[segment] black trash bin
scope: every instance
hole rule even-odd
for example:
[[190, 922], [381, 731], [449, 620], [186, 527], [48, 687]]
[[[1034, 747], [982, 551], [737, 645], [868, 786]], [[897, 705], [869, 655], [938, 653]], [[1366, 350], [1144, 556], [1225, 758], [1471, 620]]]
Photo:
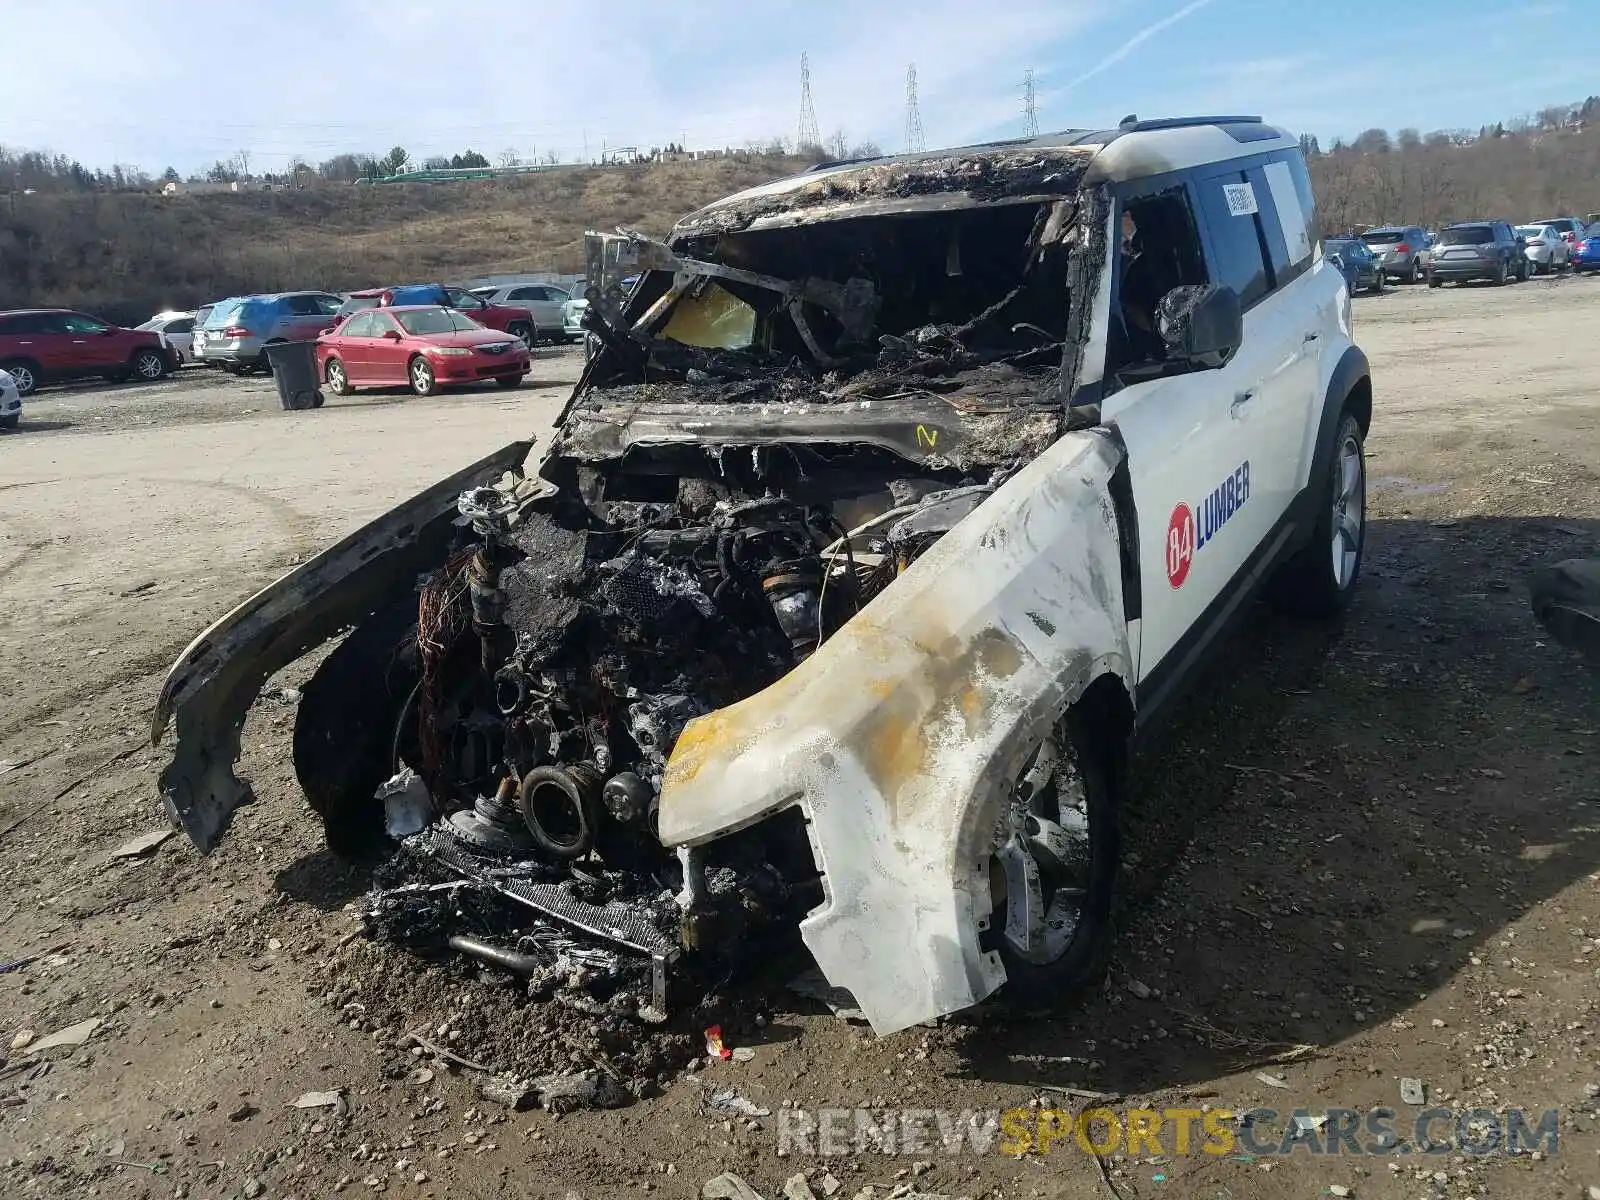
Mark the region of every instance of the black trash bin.
[[286, 410], [303, 410], [322, 406], [324, 398], [318, 388], [318, 375], [315, 351], [316, 341], [292, 341], [270, 344], [264, 348], [274, 378], [282, 407]]

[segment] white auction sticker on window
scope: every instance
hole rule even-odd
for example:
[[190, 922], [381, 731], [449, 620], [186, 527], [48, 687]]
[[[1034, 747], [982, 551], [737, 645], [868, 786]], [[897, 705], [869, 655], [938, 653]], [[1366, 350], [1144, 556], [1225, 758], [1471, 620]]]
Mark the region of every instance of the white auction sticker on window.
[[1247, 182], [1222, 185], [1231, 216], [1251, 215], [1257, 213], [1258, 208], [1252, 185]]

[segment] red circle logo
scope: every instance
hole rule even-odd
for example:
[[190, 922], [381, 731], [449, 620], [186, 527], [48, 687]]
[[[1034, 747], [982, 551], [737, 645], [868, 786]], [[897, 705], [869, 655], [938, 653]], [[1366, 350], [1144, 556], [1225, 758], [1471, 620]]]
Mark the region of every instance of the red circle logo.
[[1170, 586], [1175, 589], [1181, 587], [1187, 577], [1193, 558], [1195, 547], [1195, 522], [1192, 512], [1187, 504], [1179, 503], [1173, 510], [1169, 520], [1165, 551], [1166, 571]]

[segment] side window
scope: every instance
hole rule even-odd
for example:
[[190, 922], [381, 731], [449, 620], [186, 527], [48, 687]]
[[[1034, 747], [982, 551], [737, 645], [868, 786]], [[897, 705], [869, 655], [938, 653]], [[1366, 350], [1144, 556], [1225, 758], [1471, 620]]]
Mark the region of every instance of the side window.
[[528, 301], [542, 299], [542, 296], [536, 294], [537, 289], [529, 288], [519, 288], [508, 294], [508, 299], [512, 301]]
[[300, 294], [287, 297], [287, 310], [290, 315], [299, 316], [316, 316], [323, 315], [323, 311], [319, 304], [317, 296]]
[[1308, 270], [1311, 264], [1314, 243], [1302, 210], [1300, 198], [1287, 163], [1278, 160], [1248, 171], [1247, 175], [1258, 198], [1270, 201], [1270, 215], [1267, 202], [1262, 204], [1261, 219], [1272, 269], [1273, 286], [1279, 289]]
[[1238, 294], [1242, 307], [1247, 308], [1264, 297], [1269, 291], [1266, 257], [1263, 250], [1259, 203], [1255, 188], [1241, 172], [1230, 172], [1197, 181], [1201, 211], [1206, 225], [1212, 282], [1230, 287]]
[[1167, 352], [1157, 326], [1157, 305], [1173, 288], [1209, 282], [1198, 230], [1187, 190], [1182, 185], [1163, 191], [1128, 197], [1121, 202], [1119, 216], [1120, 235], [1116, 256], [1115, 302], [1108, 340], [1108, 375], [1142, 364], [1160, 365]]
[[372, 310], [363, 310], [352, 316], [340, 331], [342, 336], [351, 337], [368, 337], [373, 336], [373, 328], [375, 319]]
[[195, 323], [192, 319], [185, 318], [176, 320], [166, 326], [164, 332], [168, 334], [187, 334], [193, 331]]
[[320, 295], [313, 298], [322, 315], [336, 315], [344, 305], [341, 297], [326, 295]]
[[399, 330], [391, 314], [374, 310], [370, 315], [371, 324], [366, 336], [381, 337], [390, 332], [398, 332]]
[[61, 314], [58, 319], [62, 328], [67, 332], [73, 334], [99, 334], [104, 332], [110, 327], [104, 322], [77, 313]]

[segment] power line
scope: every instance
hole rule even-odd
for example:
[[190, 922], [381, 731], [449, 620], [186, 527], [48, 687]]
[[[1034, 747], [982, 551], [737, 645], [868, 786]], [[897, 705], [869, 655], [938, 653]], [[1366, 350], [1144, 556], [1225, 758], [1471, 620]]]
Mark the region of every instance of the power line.
[[820, 135], [813, 102], [808, 52], [801, 52], [801, 99], [797, 143], [797, 149], [802, 147], [820, 145]]
[[904, 146], [906, 152], [915, 153], [925, 151], [925, 137], [919, 108], [916, 66], [911, 62], [906, 71], [906, 112]]
[[1026, 136], [1037, 137], [1039, 133], [1039, 125], [1034, 70], [1030, 68], [1025, 72], [1023, 89], [1025, 124]]

